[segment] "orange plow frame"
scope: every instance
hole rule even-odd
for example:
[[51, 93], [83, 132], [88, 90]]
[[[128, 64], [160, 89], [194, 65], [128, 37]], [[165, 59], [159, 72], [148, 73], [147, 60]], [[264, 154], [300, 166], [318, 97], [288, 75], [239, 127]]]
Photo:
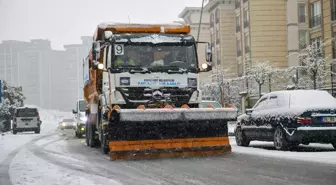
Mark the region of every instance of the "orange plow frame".
[[127, 141], [109, 141], [110, 157], [111, 160], [118, 160], [141, 159], [149, 158], [168, 157], [175, 157], [184, 156], [188, 157], [195, 156], [205, 156], [221, 154], [227, 153], [231, 153], [231, 147], [228, 136], [222, 137], [198, 138], [175, 139], [153, 140]]

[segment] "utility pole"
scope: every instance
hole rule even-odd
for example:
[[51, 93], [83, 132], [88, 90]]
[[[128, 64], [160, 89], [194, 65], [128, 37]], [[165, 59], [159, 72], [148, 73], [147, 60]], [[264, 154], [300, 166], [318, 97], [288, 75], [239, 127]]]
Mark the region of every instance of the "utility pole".
[[197, 42], [199, 41], [200, 31], [201, 26], [202, 22], [202, 18], [203, 14], [204, 4], [205, 0], [202, 0], [202, 5], [201, 10], [199, 23], [198, 27]]

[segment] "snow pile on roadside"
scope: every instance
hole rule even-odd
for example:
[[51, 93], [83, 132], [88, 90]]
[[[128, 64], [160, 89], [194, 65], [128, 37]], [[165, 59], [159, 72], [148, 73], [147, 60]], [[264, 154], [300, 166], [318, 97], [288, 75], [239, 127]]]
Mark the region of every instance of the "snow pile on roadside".
[[75, 171], [60, 167], [53, 164], [47, 162], [35, 156], [31, 152], [24, 150], [17, 155], [13, 160], [10, 169], [11, 177], [18, 177], [16, 178], [11, 178], [13, 184], [20, 184], [24, 183], [26, 185], [43, 185], [48, 184], [45, 182], [52, 182], [53, 185], [63, 185], [65, 184], [70, 185], [93, 184], [101, 184], [120, 185], [120, 183], [110, 179], [104, 177], [100, 177], [95, 175], [91, 175], [79, 171]]
[[[336, 164], [336, 152], [331, 144], [315, 144], [315, 143], [305, 146], [300, 145], [299, 147], [307, 151], [300, 152], [296, 151], [278, 151], [274, 149], [274, 144], [271, 142], [252, 141], [249, 147], [241, 147], [236, 145], [235, 137], [230, 137], [230, 142], [232, 146], [232, 153], [240, 153], [245, 154], [256, 155], [266, 157], [271, 157], [281, 159], [291, 159], [296, 160], [316, 162], [328, 164]], [[322, 151], [310, 152], [315, 149]]]
[[55, 130], [60, 119], [71, 116], [71, 111], [70, 113], [58, 111], [56, 110], [46, 110], [36, 107], [38, 106], [34, 106], [26, 105], [30, 107], [34, 107], [38, 108], [42, 122], [41, 129], [41, 134], [36, 134], [33, 132], [27, 132], [17, 133], [17, 135], [13, 135], [12, 132], [7, 132], [2, 136], [0, 136], [0, 147], [2, 150], [0, 153], [0, 163], [12, 152], [15, 150], [20, 148], [26, 144], [30, 141], [34, 139], [42, 136], [47, 135]]

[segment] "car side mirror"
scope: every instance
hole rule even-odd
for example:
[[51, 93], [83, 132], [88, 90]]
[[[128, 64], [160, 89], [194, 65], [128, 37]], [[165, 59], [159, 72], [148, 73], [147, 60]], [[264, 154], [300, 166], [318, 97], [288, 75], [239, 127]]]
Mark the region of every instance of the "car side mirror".
[[253, 109], [246, 109], [245, 113], [248, 115], [250, 115], [253, 111]]

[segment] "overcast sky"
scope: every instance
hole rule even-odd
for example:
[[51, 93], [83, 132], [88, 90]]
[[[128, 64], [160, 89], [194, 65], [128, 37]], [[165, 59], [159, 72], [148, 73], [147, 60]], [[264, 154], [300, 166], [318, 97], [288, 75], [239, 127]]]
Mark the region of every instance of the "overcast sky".
[[47, 39], [51, 40], [53, 49], [63, 49], [63, 44], [73, 44], [80, 43], [80, 36], [92, 36], [97, 25], [101, 22], [128, 22], [129, 15], [131, 22], [172, 22], [178, 20], [177, 15], [187, 6], [201, 6], [202, 0], [0, 0], [0, 41], [5, 40], [22, 40], [27, 41], [31, 39]]

